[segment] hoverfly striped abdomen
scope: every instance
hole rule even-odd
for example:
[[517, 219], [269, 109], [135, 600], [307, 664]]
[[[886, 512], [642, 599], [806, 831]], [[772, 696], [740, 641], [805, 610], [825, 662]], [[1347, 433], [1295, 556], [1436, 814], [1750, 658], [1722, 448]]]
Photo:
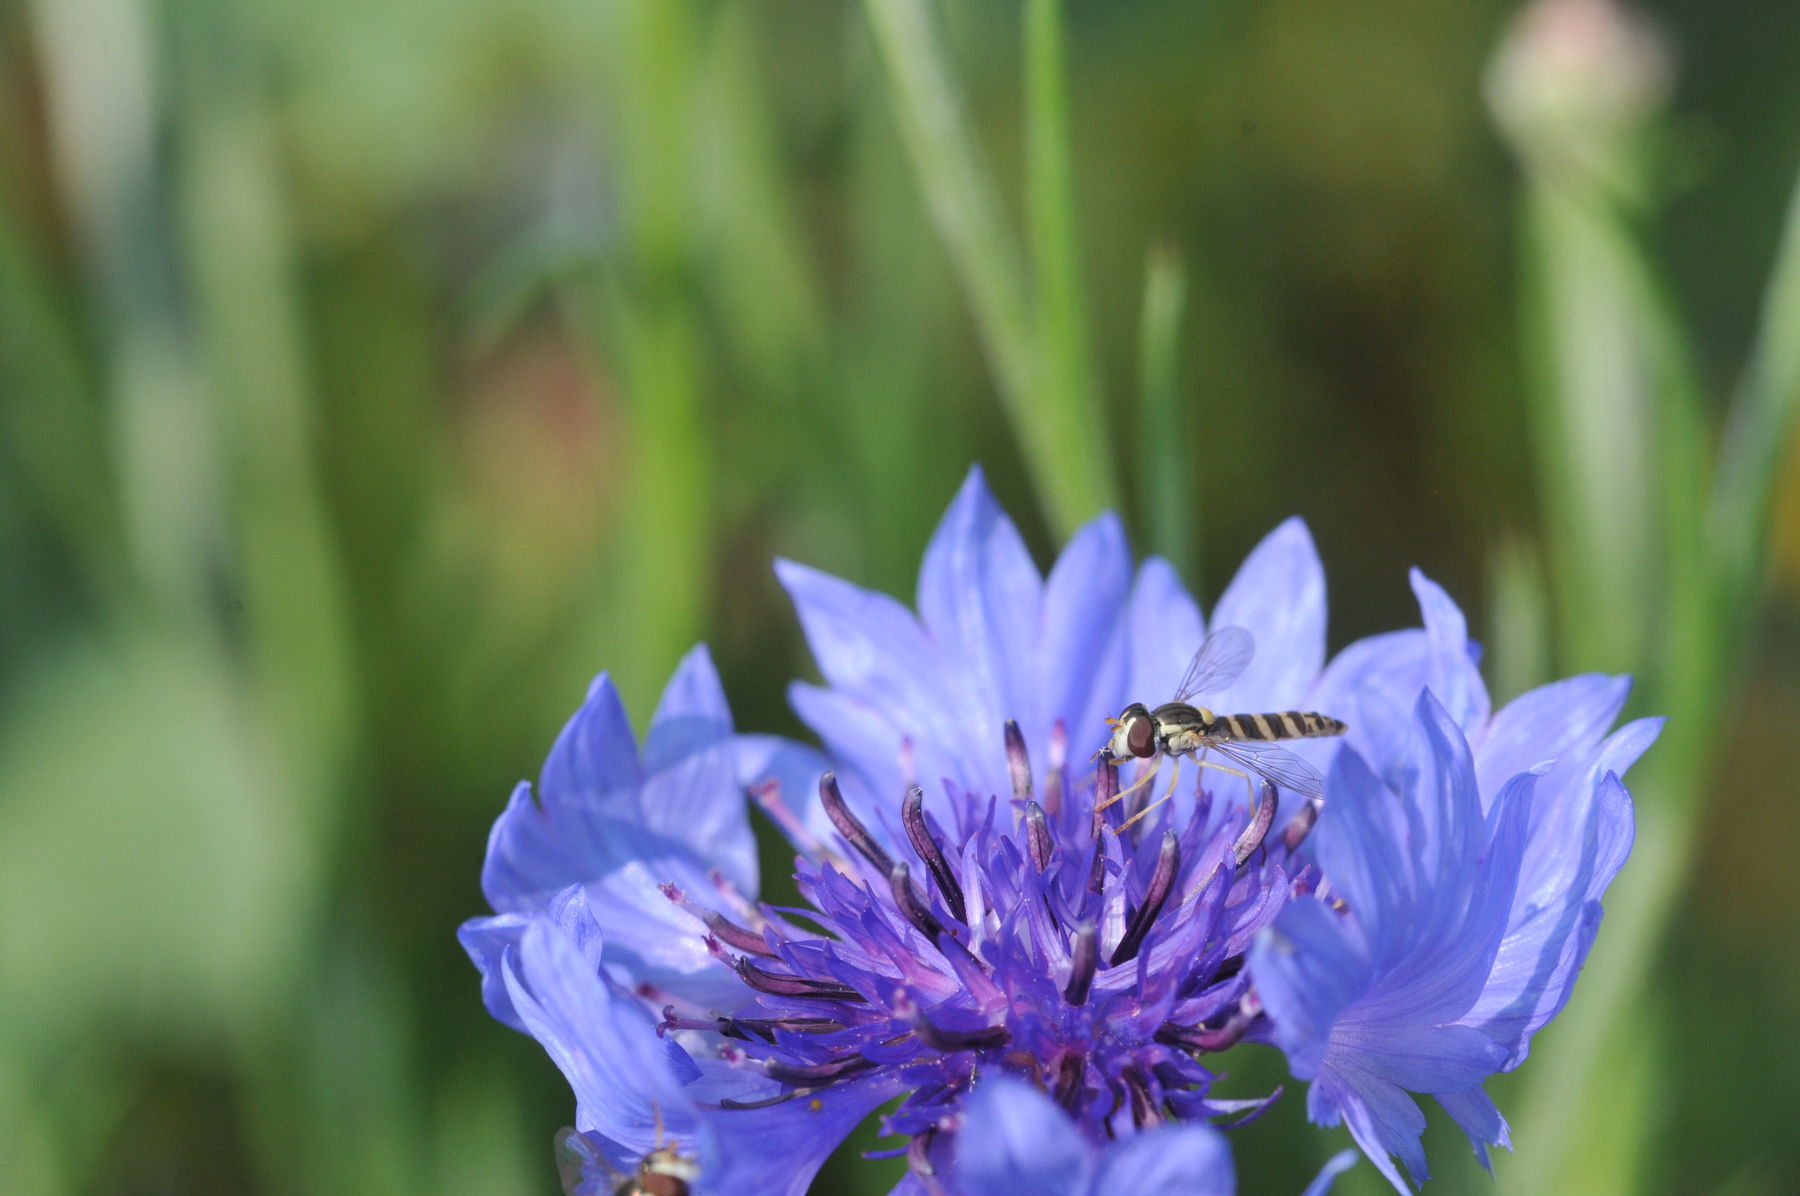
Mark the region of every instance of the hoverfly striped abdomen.
[[1203, 732], [1208, 738], [1239, 740], [1275, 740], [1335, 736], [1344, 733], [1346, 726], [1342, 721], [1314, 712], [1287, 711], [1216, 716]]

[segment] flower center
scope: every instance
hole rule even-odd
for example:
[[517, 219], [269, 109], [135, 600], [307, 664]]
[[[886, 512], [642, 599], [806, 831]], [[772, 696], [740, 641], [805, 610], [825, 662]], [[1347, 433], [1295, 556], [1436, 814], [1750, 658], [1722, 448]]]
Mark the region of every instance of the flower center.
[[[1311, 823], [1305, 812], [1270, 842], [1277, 793], [1265, 784], [1253, 810], [1217, 802], [1196, 776], [1191, 801], [1168, 802], [1139, 822], [1151, 785], [1120, 801], [1117, 762], [1104, 758], [1093, 775], [1072, 784], [1060, 725], [1053, 737], [1043, 802], [1037, 799], [1023, 737], [1011, 721], [1004, 732], [1013, 795], [1006, 818], [997, 799], [952, 791], [955, 834], [946, 833], [916, 785], [900, 801], [898, 831], [918, 864], [897, 858], [850, 808], [834, 775], [823, 776], [819, 791], [838, 843], [802, 842], [796, 878], [809, 909], [740, 905], [737, 921], [666, 885], [665, 892], [706, 925], [708, 947], [751, 991], [733, 1014], [665, 1006], [661, 1032], [701, 1032], [731, 1064], [761, 1070], [773, 1083], [769, 1097], [726, 1107], [760, 1106], [810, 1095], [851, 1078], [890, 1070], [912, 1091], [885, 1123], [889, 1132], [917, 1136], [955, 1129], [959, 1099], [986, 1068], [1004, 1069], [1039, 1084], [1095, 1137], [1129, 1133], [1164, 1120], [1267, 1107], [1264, 1102], [1214, 1102], [1208, 1095], [1214, 1076], [1198, 1059], [1236, 1043], [1261, 1015], [1241, 966], [1252, 936], [1311, 875], [1292, 856]], [[757, 800], [792, 835], [800, 824], [771, 786]]]

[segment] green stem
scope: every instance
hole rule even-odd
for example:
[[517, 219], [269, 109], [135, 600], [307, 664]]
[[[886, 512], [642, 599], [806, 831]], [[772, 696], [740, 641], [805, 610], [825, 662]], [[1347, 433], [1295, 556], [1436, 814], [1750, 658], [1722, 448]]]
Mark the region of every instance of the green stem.
[[1650, 587], [1654, 511], [1649, 501], [1654, 416], [1645, 353], [1623, 264], [1630, 252], [1618, 229], [1619, 214], [1602, 197], [1541, 173], [1528, 180], [1524, 213], [1527, 286], [1524, 318], [1537, 466], [1556, 592], [1559, 647], [1564, 663], [1582, 669], [1628, 670], [1642, 661], [1649, 618], [1619, 607], [1620, 595], [1646, 593]]
[[[1726, 673], [1715, 580], [1706, 565], [1701, 517], [1706, 462], [1701, 395], [1687, 351], [1687, 334], [1625, 215], [1602, 189], [1538, 170], [1528, 182], [1529, 272], [1538, 285], [1526, 340], [1542, 353], [1534, 415], [1558, 592], [1563, 664], [1577, 669], [1650, 667], [1638, 699], [1671, 719], [1663, 739], [1632, 777], [1639, 831], [1631, 860], [1606, 896], [1606, 932], [1599, 936], [1576, 995], [1534, 1055], [1517, 1135], [1519, 1153], [1502, 1172], [1508, 1189], [1521, 1192], [1560, 1190], [1583, 1157], [1634, 1158], [1644, 1143], [1644, 1125], [1604, 1116], [1620, 1095], [1605, 1066], [1648, 1038], [1643, 994], [1666, 922], [1692, 862], [1710, 720]], [[1630, 1170], [1614, 1167], [1605, 1175], [1583, 1173], [1579, 1190], [1626, 1190]]]

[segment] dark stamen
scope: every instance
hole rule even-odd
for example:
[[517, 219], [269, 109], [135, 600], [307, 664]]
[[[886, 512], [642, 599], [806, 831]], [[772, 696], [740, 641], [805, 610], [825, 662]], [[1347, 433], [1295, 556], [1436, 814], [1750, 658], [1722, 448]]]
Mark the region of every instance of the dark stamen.
[[724, 1019], [714, 1018], [699, 1019], [679, 1016], [671, 1004], [665, 1004], [662, 1009], [663, 1018], [656, 1026], [656, 1034], [661, 1037], [672, 1031], [681, 1029], [720, 1030], [724, 1024]]
[[864, 999], [854, 988], [834, 982], [768, 972], [745, 958], [740, 957], [733, 961], [733, 967], [747, 985], [770, 995], [860, 1002]]
[[666, 883], [660, 886], [664, 896], [704, 924], [714, 937], [740, 951], [766, 957], [774, 956], [763, 936], [736, 924], [719, 913], [693, 902], [677, 885]]
[[1163, 1119], [1157, 1109], [1145, 1078], [1135, 1066], [1125, 1069], [1122, 1078], [1130, 1099], [1134, 1124], [1140, 1129], [1158, 1123]]
[[1014, 799], [1022, 802], [1031, 798], [1033, 791], [1029, 758], [1023, 737], [1016, 721], [1010, 719], [1005, 722], [1004, 735], [1006, 753]]
[[1282, 836], [1283, 845], [1290, 851], [1297, 849], [1305, 839], [1316, 822], [1321, 811], [1322, 802], [1315, 798], [1308, 801], [1284, 829]]
[[1102, 830], [1112, 816], [1105, 811], [1116, 808], [1119, 783], [1117, 763], [1111, 756], [1103, 756], [1096, 772], [1093, 829], [1094, 838], [1098, 841]]
[[1025, 822], [1027, 845], [1033, 863], [1040, 873], [1048, 867], [1052, 851], [1053, 841], [1044, 809], [1035, 801], [1028, 801], [1025, 810]]
[[884, 849], [853, 814], [845, 802], [833, 772], [825, 772], [820, 781], [821, 800], [830, 819], [848, 843], [880, 871], [886, 873], [893, 867], [892, 861]]
[[1264, 780], [1261, 787], [1253, 820], [1240, 836], [1234, 847], [1237, 866], [1242, 867], [1262, 843], [1273, 821], [1277, 799], [1275, 787]]
[[921, 1015], [915, 1015], [913, 1022], [914, 1032], [921, 1042], [939, 1052], [948, 1053], [966, 1050], [984, 1050], [998, 1047], [1010, 1040], [1010, 1032], [1002, 1025], [983, 1027], [977, 1030], [956, 1031], [937, 1026]]
[[894, 863], [889, 873], [890, 885], [895, 905], [911, 924], [935, 944], [945, 932], [943, 925], [924, 904], [910, 883], [908, 866], [903, 863]]
[[1073, 946], [1071, 975], [1064, 992], [1066, 1003], [1078, 1007], [1086, 1001], [1097, 966], [1098, 952], [1098, 931], [1092, 922], [1086, 922], [1077, 927]]
[[722, 1099], [718, 1102], [718, 1107], [727, 1110], [752, 1110], [770, 1107], [798, 1098], [809, 1097], [819, 1090], [817, 1087], [801, 1087], [791, 1089], [770, 1097], [747, 1101], [741, 1101], [728, 1098]]
[[1217, 1123], [1219, 1129], [1234, 1129], [1246, 1126], [1257, 1120], [1272, 1107], [1284, 1091], [1284, 1085], [1278, 1085], [1271, 1093], [1247, 1113], [1229, 1122]]
[[930, 1159], [930, 1149], [938, 1133], [937, 1129], [929, 1129], [913, 1136], [906, 1149], [909, 1172], [925, 1190], [929, 1196], [942, 1196], [943, 1188], [936, 1176], [935, 1168]]
[[1254, 1023], [1260, 1010], [1250, 1011], [1238, 1009], [1221, 1025], [1212, 1029], [1202, 1026], [1180, 1026], [1165, 1022], [1156, 1032], [1155, 1037], [1157, 1041], [1197, 1052], [1213, 1052], [1222, 1051], [1237, 1043]]
[[916, 786], [909, 789], [904, 798], [902, 808], [902, 820], [905, 832], [915, 851], [930, 871], [940, 895], [954, 917], [967, 925], [967, 916], [964, 893], [942, 850], [930, 833], [924, 816], [922, 789]]
[[1180, 851], [1176, 834], [1171, 830], [1164, 833], [1156, 866], [1147, 888], [1143, 904], [1138, 908], [1124, 936], [1111, 956], [1111, 965], [1117, 966], [1136, 957], [1153, 923], [1160, 913], [1171, 891], [1180, 860]]
[[1107, 817], [1102, 808], [1109, 805], [1118, 792], [1118, 777], [1116, 763], [1109, 757], [1103, 757], [1097, 771], [1092, 832], [1094, 843], [1094, 853], [1088, 883], [1088, 892], [1097, 895], [1103, 892], [1105, 877], [1105, 837], [1102, 833]]
[[859, 1053], [830, 1059], [822, 1063], [811, 1065], [795, 1065], [778, 1062], [770, 1062], [767, 1067], [768, 1074], [773, 1078], [788, 1084], [803, 1085], [832, 1082], [874, 1067], [874, 1062]]
[[720, 1020], [727, 1028], [722, 1032], [744, 1038], [752, 1034], [773, 1041], [774, 1035], [779, 1031], [803, 1034], [831, 1033], [845, 1028], [845, 1024], [837, 1019], [810, 1017], [794, 1017], [763, 1019], [728, 1017]]
[[1053, 1097], [1060, 1105], [1072, 1111], [1076, 1110], [1085, 1075], [1086, 1059], [1083, 1053], [1064, 1054], [1059, 1066], [1059, 1072], [1053, 1091]]

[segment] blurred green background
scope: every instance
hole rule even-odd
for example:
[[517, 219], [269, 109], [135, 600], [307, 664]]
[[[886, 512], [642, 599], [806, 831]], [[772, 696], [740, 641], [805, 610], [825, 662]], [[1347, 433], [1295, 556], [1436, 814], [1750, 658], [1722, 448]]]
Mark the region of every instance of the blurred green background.
[[[1647, 3], [1654, 44], [1587, 0], [1520, 13], [1490, 0], [982, 3], [677, 0], [15, 0], [0, 9], [0, 1192], [553, 1192], [550, 1138], [573, 1102], [539, 1047], [488, 1020], [453, 928], [484, 909], [477, 882], [487, 827], [600, 669], [612, 669], [639, 719], [690, 642], [712, 643], [741, 727], [797, 732], [782, 689], [810, 668], [768, 562], [779, 552], [906, 596], [928, 531], [971, 462], [980, 460], [1043, 560], [1078, 519], [1118, 503], [1140, 549], [1167, 552], [1208, 596], [1261, 534], [1295, 511], [1311, 523], [1332, 582], [1332, 646], [1416, 619], [1404, 573], [1415, 562], [1452, 589], [1483, 634], [1498, 696], [1581, 667], [1640, 673], [1635, 710], [1678, 717], [1637, 774], [1641, 837], [1576, 1000], [1519, 1075], [1494, 1085], [1520, 1150], [1497, 1163], [1503, 1191], [1798, 1191], [1800, 811], [1785, 754], [1800, 712], [1800, 477], [1782, 469], [1800, 377], [1800, 234], [1787, 227], [1800, 144], [1800, 7], [1787, 0]], [[1311, 1131], [1298, 1085], [1268, 1118], [1235, 1136], [1245, 1191], [1295, 1191], [1347, 1134]], [[1454, 1134], [1432, 1127], [1436, 1191], [1487, 1185]], [[1243, 1091], [1283, 1078], [1268, 1058], [1232, 1058]], [[1365, 1165], [1341, 1189], [1378, 1191]], [[854, 1192], [854, 1166], [819, 1187]]]

